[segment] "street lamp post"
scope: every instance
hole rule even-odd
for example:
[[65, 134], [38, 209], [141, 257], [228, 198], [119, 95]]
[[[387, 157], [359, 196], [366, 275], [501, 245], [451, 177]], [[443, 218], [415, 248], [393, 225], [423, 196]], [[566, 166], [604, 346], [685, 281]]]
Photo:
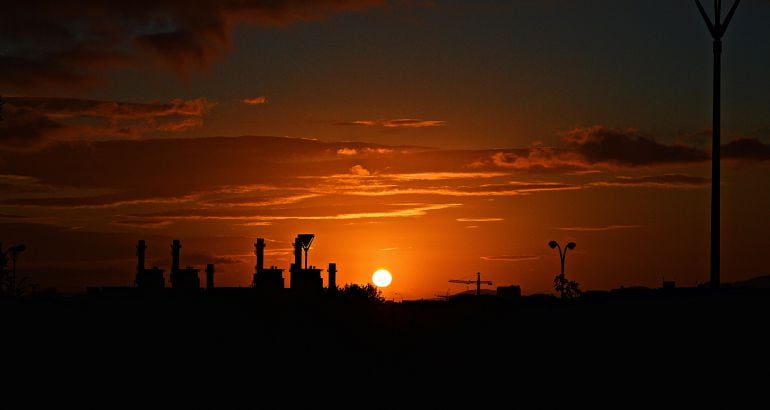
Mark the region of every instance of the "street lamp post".
[[566, 290], [566, 281], [564, 273], [564, 268], [567, 250], [574, 250], [577, 245], [573, 242], [568, 242], [563, 250], [560, 245], [555, 241], [553, 240], [549, 242], [549, 246], [553, 249], [557, 249], [560, 257], [561, 270], [560, 274], [557, 278], [557, 283], [561, 284], [558, 287], [562, 298], [566, 297], [565, 296]]

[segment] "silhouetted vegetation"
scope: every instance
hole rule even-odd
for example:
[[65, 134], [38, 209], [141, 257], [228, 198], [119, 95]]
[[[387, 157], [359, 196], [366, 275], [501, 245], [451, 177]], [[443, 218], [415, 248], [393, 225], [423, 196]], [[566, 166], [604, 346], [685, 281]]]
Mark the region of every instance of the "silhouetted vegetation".
[[353, 301], [364, 301], [376, 303], [381, 303], [385, 301], [379, 288], [368, 282], [366, 285], [352, 284], [345, 284], [343, 288], [339, 288], [338, 293], [342, 298]]
[[[16, 262], [20, 253], [26, 250], [26, 246], [22, 244], [12, 246], [4, 251], [2, 248], [2, 243], [0, 243], [0, 297], [16, 297], [23, 296], [33, 286], [28, 283], [28, 277], [25, 275], [17, 278], [16, 269]], [[10, 261], [12, 264], [10, 271], [7, 266]]]
[[559, 293], [562, 299], [571, 299], [579, 297], [581, 295], [581, 291], [579, 285], [576, 281], [571, 280], [567, 280], [563, 274], [555, 275], [554, 282], [554, 286], [555, 290]]

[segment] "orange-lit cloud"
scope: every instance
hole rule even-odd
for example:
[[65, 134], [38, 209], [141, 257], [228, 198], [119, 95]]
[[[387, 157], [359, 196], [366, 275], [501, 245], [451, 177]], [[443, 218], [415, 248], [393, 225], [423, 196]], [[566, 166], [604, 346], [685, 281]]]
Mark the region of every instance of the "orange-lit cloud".
[[196, 221], [207, 220], [263, 221], [310, 220], [346, 220], [392, 218], [403, 218], [425, 216], [428, 212], [463, 206], [457, 203], [443, 203], [441, 204], [394, 204], [383, 207], [382, 211], [361, 212], [341, 213], [294, 215], [254, 215], [253, 212], [242, 210], [228, 210], [199, 208], [195, 209], [186, 209], [157, 213], [150, 213], [131, 215], [138, 218], [156, 218], [160, 220], [191, 220]]
[[354, 165], [354, 166], [350, 168], [350, 170], [351, 174], [361, 176], [369, 176], [370, 172], [362, 166], [360, 165]]
[[640, 228], [640, 225], [609, 225], [605, 226], [582, 226], [566, 227], [554, 228], [561, 231], [576, 232], [599, 232], [620, 230], [635, 229]]
[[334, 125], [351, 126], [379, 127], [388, 128], [414, 128], [437, 127], [441, 127], [446, 125], [446, 121], [408, 118], [401, 118], [397, 119], [360, 120], [345, 122], [339, 122]]
[[265, 104], [269, 101], [268, 100], [267, 98], [263, 96], [256, 96], [258, 97], [249, 98], [241, 100], [241, 102], [247, 105], [253, 106]]
[[542, 257], [539, 255], [501, 255], [499, 256], [480, 256], [480, 259], [487, 261], [515, 262], [531, 261], [538, 260]]
[[463, 222], [495, 222], [502, 221], [505, 219], [501, 218], [457, 218], [456, 221]]
[[667, 174], [665, 175], [646, 176], [636, 177], [618, 176], [608, 180], [594, 182], [590, 185], [597, 186], [641, 187], [662, 188], [697, 188], [707, 186], [711, 181], [706, 178], [677, 174]]

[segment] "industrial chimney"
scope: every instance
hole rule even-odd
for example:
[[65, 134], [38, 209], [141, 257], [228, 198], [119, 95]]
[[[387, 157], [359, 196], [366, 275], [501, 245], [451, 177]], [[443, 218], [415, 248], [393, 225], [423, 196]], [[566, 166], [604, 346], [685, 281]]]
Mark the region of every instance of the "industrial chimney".
[[265, 242], [263, 238], [257, 238], [257, 242], [255, 243], [256, 263], [256, 273], [261, 273], [264, 269], [264, 254]]
[[294, 244], [294, 263], [293, 265], [296, 270], [298, 270], [302, 269], [302, 246], [299, 238], [298, 236], [295, 240]]
[[173, 240], [171, 248], [172, 248], [172, 261], [171, 272], [174, 273], [179, 271], [180, 265], [180, 255], [181, 245], [180, 240], [176, 239], [178, 240]]
[[337, 271], [336, 267], [336, 263], [329, 263], [328, 272], [328, 287], [329, 291], [334, 292], [336, 292], [337, 289], [336, 284], [336, 275]]
[[147, 248], [145, 240], [139, 240], [137, 246], [137, 273], [140, 274], [145, 270], [145, 252]]
[[206, 267], [206, 290], [210, 290], [214, 288], [214, 281], [215, 265], [213, 264], [207, 264]]

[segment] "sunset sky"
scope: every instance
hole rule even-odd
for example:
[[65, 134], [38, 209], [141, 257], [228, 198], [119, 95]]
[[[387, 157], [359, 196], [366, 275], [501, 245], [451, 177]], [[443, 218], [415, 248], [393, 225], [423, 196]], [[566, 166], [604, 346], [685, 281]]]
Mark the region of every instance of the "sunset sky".
[[[567, 256], [566, 275], [586, 289], [609, 289], [624, 285], [659, 286], [664, 279], [687, 287], [708, 281], [712, 40], [692, 0], [565, 0], [467, 1], [294, 0], [75, 2], [30, 0], [5, 6], [0, 17], [0, 94], [6, 102], [0, 127], [0, 242], [27, 244], [17, 267], [41, 287], [80, 292], [87, 286], [133, 284], [136, 240], [147, 239], [149, 263], [169, 270], [171, 239], [182, 240], [182, 264], [200, 268], [215, 262], [220, 286], [249, 286], [254, 268], [254, 240], [266, 237], [266, 264], [289, 269], [292, 239], [299, 233], [316, 233], [309, 263], [322, 268], [336, 261], [339, 283], [367, 283], [376, 269], [389, 268], [395, 279], [383, 292], [388, 299], [414, 299], [467, 290], [449, 279], [473, 279], [477, 271], [497, 285], [519, 284], [524, 294], [550, 292], [560, 259], [548, 240], [578, 244]], [[722, 281], [730, 282], [770, 273], [762, 260], [770, 244], [770, 0], [743, 0], [723, 41]]]

